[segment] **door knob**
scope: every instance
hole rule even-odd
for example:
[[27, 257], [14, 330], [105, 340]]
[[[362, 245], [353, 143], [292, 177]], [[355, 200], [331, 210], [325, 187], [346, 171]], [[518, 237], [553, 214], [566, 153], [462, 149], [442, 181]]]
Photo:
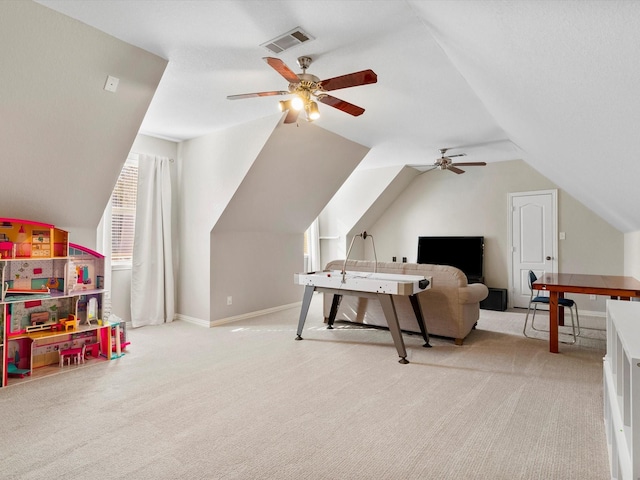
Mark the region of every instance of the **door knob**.
[[546, 260], [551, 260], [551, 258], [552, 257], [548, 256], [547, 255]]

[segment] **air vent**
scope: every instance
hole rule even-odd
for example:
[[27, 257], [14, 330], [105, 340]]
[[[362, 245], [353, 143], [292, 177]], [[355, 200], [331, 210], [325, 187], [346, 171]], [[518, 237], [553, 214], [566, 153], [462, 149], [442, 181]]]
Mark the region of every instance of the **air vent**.
[[314, 38], [304, 31], [299, 27], [296, 28], [265, 43], [259, 46], [264, 47], [270, 51], [277, 54], [301, 44], [314, 39]]

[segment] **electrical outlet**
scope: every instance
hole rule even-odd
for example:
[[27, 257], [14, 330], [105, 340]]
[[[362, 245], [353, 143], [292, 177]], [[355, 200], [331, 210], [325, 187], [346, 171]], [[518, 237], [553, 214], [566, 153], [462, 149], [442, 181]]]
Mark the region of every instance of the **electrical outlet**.
[[592, 300], [596, 300], [596, 295], [589, 295], [589, 299]]
[[227, 296], [227, 305], [232, 305], [232, 296]]

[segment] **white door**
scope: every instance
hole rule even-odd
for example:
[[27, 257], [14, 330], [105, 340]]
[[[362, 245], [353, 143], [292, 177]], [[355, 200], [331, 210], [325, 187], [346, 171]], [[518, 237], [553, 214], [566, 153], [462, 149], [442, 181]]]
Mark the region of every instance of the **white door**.
[[530, 290], [528, 284], [528, 271], [532, 270], [538, 277], [547, 272], [552, 273], [557, 271], [557, 190], [552, 190], [532, 192], [523, 192], [510, 194], [510, 208], [511, 216], [509, 224], [510, 229], [511, 263], [509, 304], [513, 307], [527, 308], [530, 297]]

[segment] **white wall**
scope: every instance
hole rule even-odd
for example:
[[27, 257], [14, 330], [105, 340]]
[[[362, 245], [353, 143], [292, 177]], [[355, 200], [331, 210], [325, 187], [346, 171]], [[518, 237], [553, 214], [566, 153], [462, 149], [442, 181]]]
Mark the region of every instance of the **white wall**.
[[[509, 271], [508, 224], [508, 193], [515, 192], [554, 189], [559, 188], [521, 160], [487, 164], [481, 168], [467, 168], [465, 173], [459, 176], [447, 171], [435, 170], [416, 177], [406, 190], [401, 194], [369, 230], [375, 236], [378, 258], [407, 257], [409, 262], [416, 262], [418, 236], [441, 235], [483, 235], [485, 239], [485, 283], [490, 287], [507, 288]], [[566, 233], [566, 240], [559, 241], [559, 271], [581, 273], [624, 274], [624, 235], [565, 192], [559, 189], [558, 208], [558, 231]], [[580, 309], [591, 311], [605, 311], [604, 297], [594, 301], [576, 295]], [[370, 247], [366, 246], [366, 258], [371, 258]]]
[[210, 278], [210, 266], [211, 230], [223, 212], [244, 177], [280, 119], [282, 115], [274, 115], [180, 143], [179, 151], [180, 164], [179, 185], [180, 200], [179, 213], [179, 266], [177, 284], [178, 293], [176, 309], [181, 318], [209, 326], [211, 285]]
[[[293, 285], [293, 273], [303, 271], [303, 241], [299, 233], [253, 231], [247, 232], [236, 231], [211, 235], [211, 287], [210, 302], [213, 322], [234, 317], [281, 307], [300, 302], [303, 294]], [[227, 304], [227, 297], [232, 297], [232, 305]]]
[[[319, 215], [319, 229], [321, 250], [320, 254], [321, 258], [320, 262], [322, 266], [335, 259], [344, 259], [354, 236], [368, 230], [384, 211], [407, 186], [417, 174], [416, 170], [400, 166], [382, 168], [358, 170], [353, 172]], [[372, 240], [358, 237], [354, 242], [349, 258], [354, 259], [364, 259], [364, 245]], [[366, 258], [373, 260], [373, 255]]]
[[624, 248], [625, 256], [624, 275], [632, 276], [640, 280], [640, 231], [626, 233], [624, 237]]
[[[166, 60], [115, 38], [85, 24], [31, 1], [2, 1], [0, 5], [0, 38], [2, 65], [0, 69], [0, 84], [2, 88], [2, 126], [0, 132], [3, 160], [2, 214], [8, 217], [29, 219], [77, 229], [79, 234], [72, 237], [76, 243], [85, 243], [86, 231], [96, 228], [114, 185], [167, 64]], [[117, 93], [108, 92], [103, 89], [108, 74], [120, 78]]]
[[[213, 229], [211, 237], [211, 320], [219, 322], [235, 316], [251, 314], [300, 302], [302, 295], [301, 287], [293, 284], [293, 274], [303, 270], [303, 251], [304, 233], [326, 204], [366, 155], [369, 149], [310, 123], [301, 122], [297, 124], [279, 124], [261, 150]], [[233, 305], [227, 305], [227, 296], [233, 296]]]

